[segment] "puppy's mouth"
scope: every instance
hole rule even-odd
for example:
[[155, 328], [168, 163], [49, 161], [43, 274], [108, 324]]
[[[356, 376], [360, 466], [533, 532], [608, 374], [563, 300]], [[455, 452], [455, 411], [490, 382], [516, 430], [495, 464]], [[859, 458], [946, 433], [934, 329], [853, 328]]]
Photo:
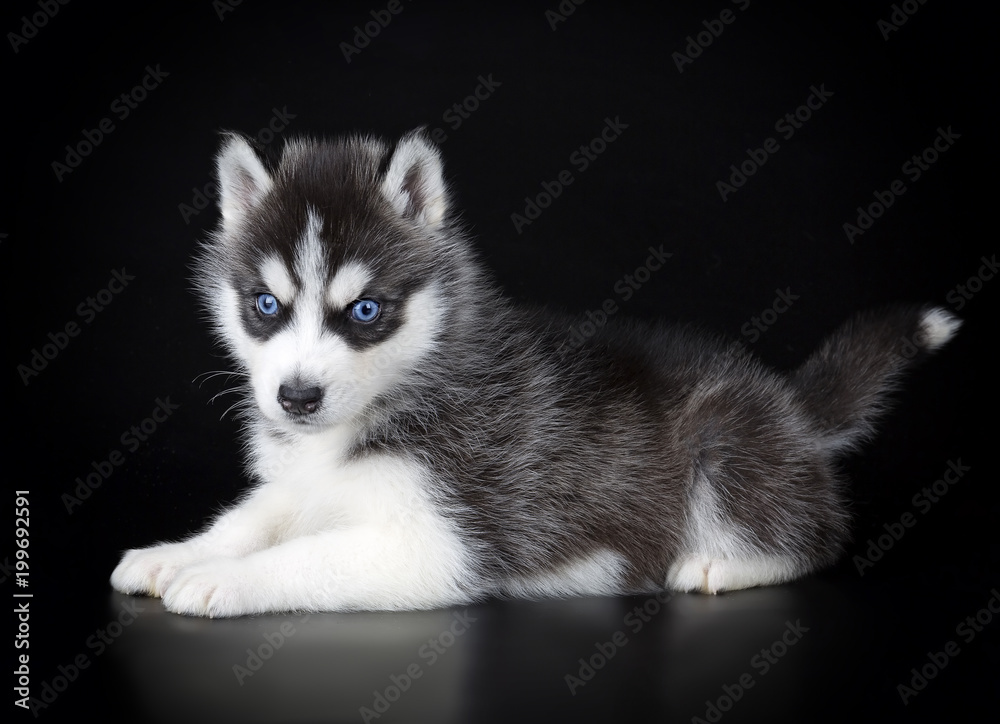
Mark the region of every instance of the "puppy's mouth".
[[295, 432], [307, 434], [318, 433], [330, 427], [331, 423], [324, 415], [316, 414], [305, 415], [293, 414], [285, 412], [272, 417], [273, 422], [285, 430], [291, 432]]

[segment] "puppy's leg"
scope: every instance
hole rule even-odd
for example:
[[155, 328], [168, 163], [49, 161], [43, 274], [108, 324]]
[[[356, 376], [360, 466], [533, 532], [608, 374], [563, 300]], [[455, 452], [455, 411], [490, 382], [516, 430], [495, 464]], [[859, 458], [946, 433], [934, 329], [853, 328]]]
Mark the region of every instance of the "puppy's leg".
[[361, 525], [303, 536], [237, 559], [215, 559], [185, 567], [164, 591], [164, 607], [179, 614], [222, 617], [278, 611], [395, 610], [439, 607], [472, 600], [462, 584], [469, 579], [464, 546], [445, 531], [423, 530], [419, 536], [407, 535], [387, 526]]

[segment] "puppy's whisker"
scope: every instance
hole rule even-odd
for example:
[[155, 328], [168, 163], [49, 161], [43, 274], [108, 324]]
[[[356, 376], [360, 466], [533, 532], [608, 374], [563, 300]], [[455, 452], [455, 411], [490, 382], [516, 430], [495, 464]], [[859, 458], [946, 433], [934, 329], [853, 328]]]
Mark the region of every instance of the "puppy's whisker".
[[224, 370], [215, 370], [201, 373], [195, 377], [192, 381], [199, 384], [200, 387], [205, 382], [211, 379], [222, 376], [235, 377], [249, 378], [248, 374], [243, 372]]

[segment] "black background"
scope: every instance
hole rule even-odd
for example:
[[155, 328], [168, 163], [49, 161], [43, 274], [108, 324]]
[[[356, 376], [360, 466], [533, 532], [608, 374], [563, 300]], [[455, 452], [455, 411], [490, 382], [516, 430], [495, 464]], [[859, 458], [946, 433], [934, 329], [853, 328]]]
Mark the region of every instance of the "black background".
[[[0, 249], [4, 275], [8, 487], [30, 491], [30, 586], [15, 590], [13, 532], [4, 547], [1, 589], [30, 593], [30, 695], [49, 699], [40, 720], [76, 720], [85, 713], [134, 715], [137, 720], [358, 721], [410, 666], [419, 674], [376, 721], [687, 721], [712, 714], [708, 701], [729, 709], [720, 720], [934, 720], [997, 711], [998, 633], [997, 561], [993, 386], [996, 291], [981, 258], [994, 256], [995, 134], [991, 104], [995, 19], [970, 3], [902, 3], [916, 12], [886, 39], [877, 24], [895, 12], [891, 3], [692, 3], [659, 7], [591, 0], [557, 22], [555, 1], [533, 5], [449, 6], [407, 1], [396, 15], [384, 3], [260, 3], [134, 4], [108, 9], [70, 2], [48, 19], [40, 3], [16, 2], [1, 27], [29, 39], [3, 47], [7, 106]], [[779, 369], [795, 366], [833, 326], [857, 310], [895, 301], [934, 302], [955, 310], [966, 323], [954, 343], [909, 378], [877, 440], [846, 463], [856, 495], [856, 541], [839, 566], [791, 585], [719, 596], [489, 603], [465, 612], [474, 622], [433, 662], [421, 646], [447, 632], [454, 612], [259, 617], [206, 622], [165, 614], [158, 602], [115, 596], [106, 583], [122, 549], [186, 535], [243, 488], [236, 425], [226, 413], [226, 379], [198, 377], [227, 367], [202, 322], [187, 280], [190, 255], [217, 215], [213, 206], [185, 218], [181, 209], [212, 183], [212, 160], [222, 128], [257, 135], [279, 111], [287, 117], [279, 136], [361, 131], [393, 136], [420, 125], [443, 129], [447, 172], [461, 213], [500, 284], [518, 298], [585, 313], [614, 298], [622, 315], [695, 322], [742, 340]], [[725, 202], [715, 186], [770, 136], [780, 148]], [[852, 244], [842, 228], [897, 178], [907, 190]], [[575, 180], [520, 234], [510, 218], [566, 168]], [[813, 85], [833, 94], [788, 141], [775, 131], [775, 122], [807, 101]], [[628, 301], [617, 294], [615, 284], [645, 262], [651, 245], [673, 254]], [[905, 705], [897, 689], [951, 641], [959, 652]], [[681, 73], [674, 57], [728, 7], [735, 18]], [[959, 138], [914, 182], [901, 167], [949, 127]], [[52, 167], [106, 117], [115, 125], [61, 180]], [[599, 135], [609, 117], [627, 126], [583, 172], [570, 154]], [[860, 575], [856, 559], [907, 512], [916, 522]], [[26, 384], [19, 370], [71, 321], [81, 328]], [[970, 468], [926, 513], [912, 498], [948, 471], [949, 461]], [[755, 341], [740, 331], [773, 303], [780, 288], [797, 297]], [[160, 400], [178, 407], [134, 450], [121, 436], [150, 416]], [[146, 77], [148, 67], [162, 71], [160, 82], [122, 119], [112, 104]], [[620, 631], [613, 657], [573, 692], [566, 680]], [[115, 270], [134, 277], [97, 315], [76, 311], [106, 288]], [[808, 629], [766, 672], [754, 657], [780, 640], [790, 625]], [[348, 63], [343, 50], [374, 13], [391, 18]], [[482, 76], [496, 85], [457, 128], [449, 109], [473, 94]], [[267, 637], [283, 644], [241, 683], [235, 670]], [[116, 450], [120, 466], [85, 498], [73, 491]], [[982, 610], [983, 628], [969, 641], [961, 622]], [[953, 293], [980, 273], [970, 300]], [[635, 630], [634, 606], [654, 612]]]

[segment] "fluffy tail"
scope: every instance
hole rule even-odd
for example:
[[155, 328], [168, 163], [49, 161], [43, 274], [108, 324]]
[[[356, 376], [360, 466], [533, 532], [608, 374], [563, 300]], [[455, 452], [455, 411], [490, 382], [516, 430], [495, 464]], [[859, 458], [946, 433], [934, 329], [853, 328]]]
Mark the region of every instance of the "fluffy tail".
[[848, 450], [872, 434], [877, 419], [886, 406], [887, 398], [904, 371], [916, 361], [946, 344], [956, 333], [961, 324], [959, 319], [944, 309], [936, 307], [896, 307], [858, 316], [846, 323], [822, 343], [806, 362], [792, 374], [791, 380], [808, 410], [825, 431], [825, 447], [835, 450]]

